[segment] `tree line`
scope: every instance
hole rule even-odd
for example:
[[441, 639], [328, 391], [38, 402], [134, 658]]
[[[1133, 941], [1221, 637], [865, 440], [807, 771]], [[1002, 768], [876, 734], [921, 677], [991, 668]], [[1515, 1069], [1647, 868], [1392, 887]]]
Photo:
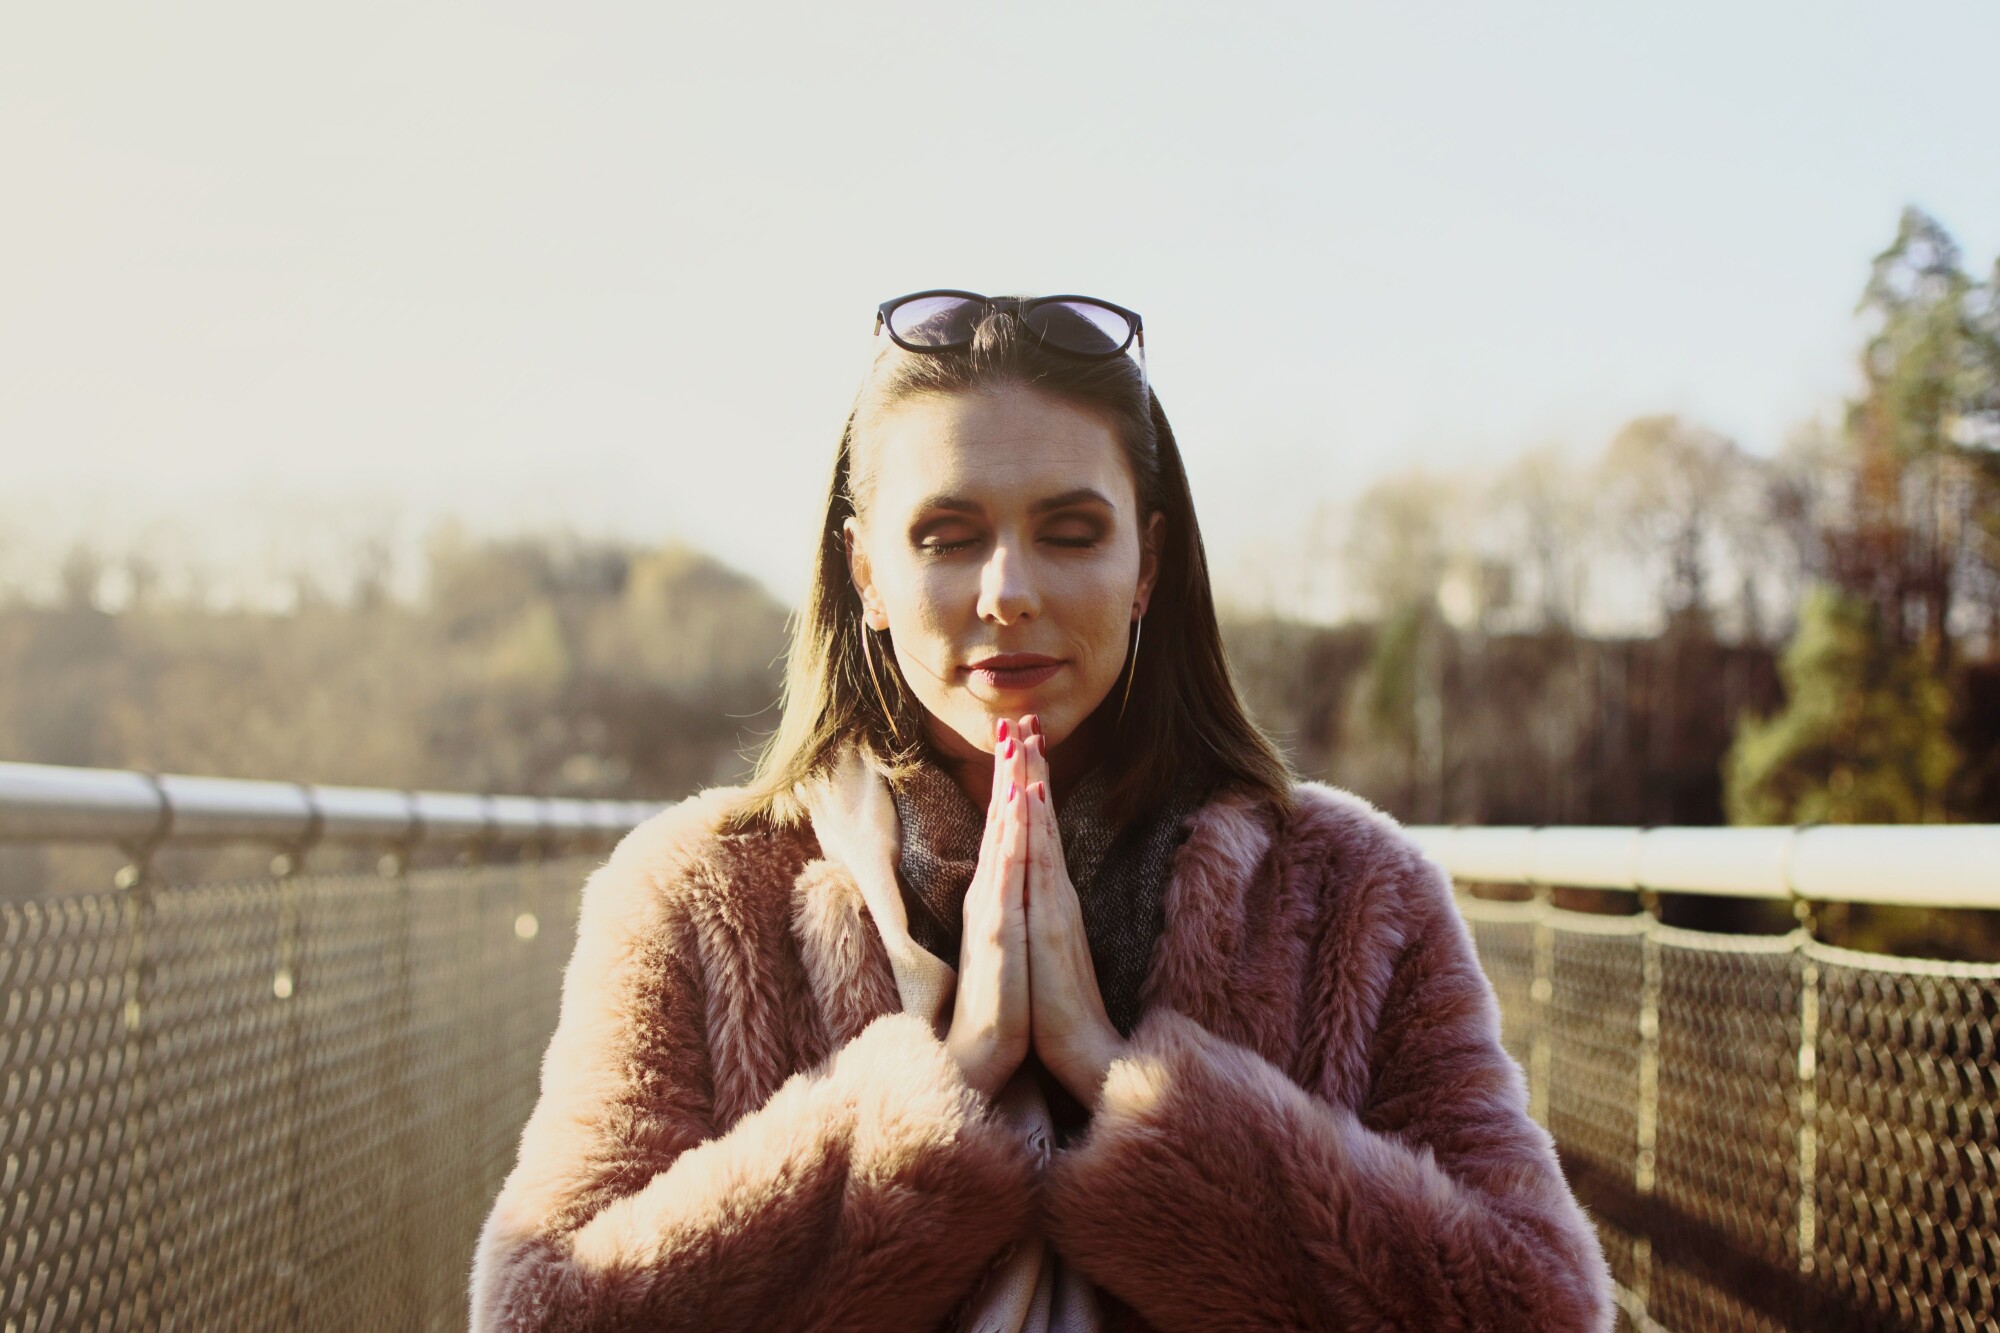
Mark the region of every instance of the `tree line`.
[[[1531, 450], [1485, 476], [1412, 470], [1384, 478], [1331, 518], [1313, 545], [1335, 563], [1361, 612], [1332, 656], [1339, 687], [1322, 671], [1264, 699], [1329, 773], [1422, 821], [1649, 823], [1899, 822], [2000, 819], [2000, 263], [1976, 281], [1944, 228], [1913, 208], [1872, 266], [1861, 296], [1860, 392], [1835, 422], [1805, 425], [1771, 455], [1757, 455], [1709, 426], [1674, 415], [1643, 415], [1618, 430], [1595, 457], [1579, 461], [1555, 446]], [[1623, 624], [1604, 628], [1607, 606]]]
[[[1412, 471], [1382, 478], [1313, 533], [1311, 546], [1350, 592], [1354, 613], [1337, 625], [1239, 611], [1224, 618], [1232, 665], [1248, 703], [1305, 775], [1346, 786], [1408, 822], [1644, 824], [2000, 820], [2000, 268], [1975, 281], [1945, 230], [1913, 209], [1872, 266], [1862, 294], [1861, 391], [1836, 422], [1802, 429], [1768, 457], [1679, 415], [1634, 418], [1586, 460], [1552, 447], [1529, 451], [1484, 477]], [[379, 551], [358, 553], [352, 585], [337, 593], [306, 587], [289, 610], [219, 609], [168, 593], [142, 552], [117, 561], [76, 550], [53, 596], [0, 587], [0, 756], [30, 761], [371, 785], [668, 799], [743, 776], [776, 715], [787, 611], [755, 582], [697, 551], [551, 535], [476, 540], [448, 527], [430, 540], [418, 596], [394, 597]]]

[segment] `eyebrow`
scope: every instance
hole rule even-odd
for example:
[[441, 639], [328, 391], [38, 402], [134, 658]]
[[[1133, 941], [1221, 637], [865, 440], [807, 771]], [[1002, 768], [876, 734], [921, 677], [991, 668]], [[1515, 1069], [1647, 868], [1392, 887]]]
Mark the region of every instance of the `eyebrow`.
[[[1116, 505], [1101, 492], [1092, 487], [1085, 486], [1036, 501], [1029, 506], [1029, 514], [1037, 515], [1082, 504], [1096, 504], [1115, 511]], [[937, 494], [926, 498], [918, 505], [918, 513], [939, 510], [972, 514], [982, 514], [985, 508], [973, 499], [946, 494]]]

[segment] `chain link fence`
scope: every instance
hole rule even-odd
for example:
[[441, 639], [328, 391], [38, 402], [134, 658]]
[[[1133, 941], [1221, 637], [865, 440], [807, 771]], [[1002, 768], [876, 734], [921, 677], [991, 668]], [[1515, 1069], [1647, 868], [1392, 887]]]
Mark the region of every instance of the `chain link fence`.
[[1802, 929], [1783, 936], [1724, 936], [1664, 925], [1651, 916], [1617, 917], [1461, 895], [1460, 904], [1502, 1005], [1504, 1044], [1528, 1074], [1533, 1112], [1557, 1139], [1570, 1183], [1596, 1220], [1620, 1290], [1622, 1330], [1707, 1330], [1918, 1330], [1963, 1333], [2000, 1328], [2000, 1067], [1994, 1055], [2000, 964], [1946, 963], [1864, 954], [1819, 943]]
[[[381, 872], [299, 873], [292, 855], [267, 874], [182, 880], [155, 872], [124, 876], [117, 890], [0, 896], [0, 1328], [6, 1333], [82, 1330], [426, 1330], [464, 1327], [472, 1248], [534, 1103], [592, 853], [410, 869], [393, 856]], [[1569, 1180], [1601, 1229], [1628, 1330], [1992, 1330], [2000, 1316], [2000, 1069], [1994, 1053], [2000, 966], [1875, 957], [1789, 936], [1725, 936], [1666, 926], [1650, 915], [1606, 916], [1461, 894], [1460, 903], [1502, 1005], [1504, 1043], [1528, 1074], [1533, 1114], [1555, 1134]]]
[[9, 1333], [91, 1330], [382, 1330], [463, 1328], [475, 1234], [509, 1168], [537, 1091], [541, 1055], [555, 1024], [582, 881], [601, 856], [338, 875], [301, 874], [188, 885], [140, 882], [119, 891], [0, 902], [0, 1089], [0, 1325]]

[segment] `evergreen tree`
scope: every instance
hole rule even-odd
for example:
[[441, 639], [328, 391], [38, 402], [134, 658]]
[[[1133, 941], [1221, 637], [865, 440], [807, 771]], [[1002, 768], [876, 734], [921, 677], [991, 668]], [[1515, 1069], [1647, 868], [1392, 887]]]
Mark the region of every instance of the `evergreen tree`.
[[1992, 570], [1981, 567], [1981, 537], [1997, 499], [1991, 481], [1996, 446], [2000, 446], [2000, 331], [1992, 287], [1968, 279], [1957, 244], [1937, 221], [1914, 207], [1905, 210], [1894, 242], [1875, 258], [1859, 309], [1872, 330], [1861, 360], [1866, 391], [1849, 409], [1848, 430], [1856, 455], [1857, 487], [1852, 540], [1842, 543], [1834, 575], [1848, 590], [1875, 602], [1893, 639], [1927, 645], [1941, 672], [1953, 666], [1952, 611], [1971, 581], [1975, 597]]
[[1871, 603], [1821, 584], [1808, 593], [1794, 638], [1779, 666], [1788, 697], [1784, 708], [1768, 718], [1745, 716], [1724, 764], [1725, 804], [1732, 824], [1935, 822], [1942, 819], [1942, 795], [1960, 758], [1946, 733], [1950, 697], [1923, 648], [1896, 644]]

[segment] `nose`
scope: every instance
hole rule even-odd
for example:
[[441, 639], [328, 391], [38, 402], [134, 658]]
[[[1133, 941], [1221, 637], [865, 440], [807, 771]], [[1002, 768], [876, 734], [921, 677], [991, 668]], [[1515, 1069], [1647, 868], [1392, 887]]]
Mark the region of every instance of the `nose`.
[[1039, 615], [1039, 598], [1035, 590], [1026, 561], [1017, 547], [1009, 541], [995, 542], [992, 553], [982, 568], [977, 613], [984, 622], [1006, 625]]

